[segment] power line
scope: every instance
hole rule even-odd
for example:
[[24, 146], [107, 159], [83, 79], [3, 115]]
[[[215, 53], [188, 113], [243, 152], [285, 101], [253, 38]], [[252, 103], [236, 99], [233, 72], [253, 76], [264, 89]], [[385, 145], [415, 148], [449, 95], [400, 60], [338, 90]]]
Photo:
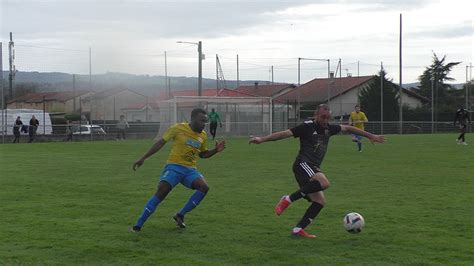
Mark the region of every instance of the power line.
[[45, 47], [40, 46], [24, 45], [15, 45], [15, 47], [27, 47], [34, 48], [45, 49], [54, 50], [67, 51], [84, 52], [90, 52], [87, 50], [83, 50], [71, 49], [61, 48]]

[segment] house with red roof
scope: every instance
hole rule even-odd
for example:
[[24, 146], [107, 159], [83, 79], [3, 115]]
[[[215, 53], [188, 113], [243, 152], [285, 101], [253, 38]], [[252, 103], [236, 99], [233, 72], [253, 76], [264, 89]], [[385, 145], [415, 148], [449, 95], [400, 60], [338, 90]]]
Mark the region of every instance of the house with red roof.
[[31, 93], [26, 94], [12, 99], [7, 102], [7, 108], [16, 109], [34, 109], [41, 110], [45, 109], [46, 112], [53, 113], [73, 113], [79, 110], [81, 97], [88, 97], [94, 93], [90, 91], [78, 91], [74, 92], [70, 91], [68, 92], [53, 92]]
[[82, 104], [81, 108], [83, 113], [90, 113], [90, 120], [115, 120], [119, 120], [120, 115], [124, 115], [121, 108], [126, 108], [127, 106], [139, 104], [146, 101], [147, 96], [132, 90], [128, 89], [110, 89], [97, 92], [87, 97], [82, 97]]
[[[198, 91], [195, 89], [191, 90], [184, 90], [168, 92], [162, 92], [156, 97], [147, 97], [136, 103], [130, 104], [122, 108], [121, 107], [121, 112], [125, 114], [128, 121], [151, 122], [157, 122], [163, 119], [159, 119], [159, 111], [160, 107], [164, 109], [169, 109], [175, 99], [190, 97], [190, 98], [198, 96]], [[251, 94], [224, 88], [219, 89], [205, 89], [201, 91], [201, 96], [210, 98], [207, 100], [199, 101], [210, 108], [213, 108], [212, 104], [208, 104], [208, 102], [215, 102], [219, 99], [223, 100], [229, 98], [255, 98], [256, 96]], [[177, 106], [181, 109], [188, 109], [190, 110], [198, 106], [197, 102], [192, 100], [185, 102], [178, 100]]]
[[[247, 136], [252, 134], [257, 135], [268, 134], [271, 130], [272, 105], [270, 97], [263, 97], [225, 88], [223, 89], [205, 89], [201, 91], [201, 98], [197, 98], [198, 92], [196, 89], [167, 92], [163, 92], [157, 97], [147, 99], [147, 102], [142, 102], [137, 105], [130, 105], [121, 110], [127, 114], [127, 120], [132, 122], [137, 121], [160, 122], [160, 130], [164, 130], [174, 123], [178, 122], [189, 121], [191, 110], [199, 106], [208, 111], [214, 110], [220, 114], [223, 128], [219, 130], [221, 134], [232, 135]], [[147, 116], [149, 120], [144, 120]], [[152, 113], [152, 117], [148, 116]]]
[[240, 92], [248, 94], [253, 95], [264, 97], [270, 97], [275, 98], [292, 90], [296, 88], [296, 85], [292, 84], [283, 84], [261, 85], [257, 82], [252, 86], [240, 86], [233, 90]]
[[[377, 76], [359, 76], [361, 77], [324, 78], [320, 78], [314, 79], [300, 86], [295, 89], [281, 95], [274, 99], [274, 103], [285, 103], [292, 106], [304, 106], [313, 105], [323, 103], [328, 104], [332, 111], [334, 117], [351, 114], [349, 113], [354, 110], [354, 106], [358, 103], [360, 91], [374, 82], [378, 82]], [[403, 89], [403, 103], [412, 108], [420, 107], [427, 99], [410, 90]]]

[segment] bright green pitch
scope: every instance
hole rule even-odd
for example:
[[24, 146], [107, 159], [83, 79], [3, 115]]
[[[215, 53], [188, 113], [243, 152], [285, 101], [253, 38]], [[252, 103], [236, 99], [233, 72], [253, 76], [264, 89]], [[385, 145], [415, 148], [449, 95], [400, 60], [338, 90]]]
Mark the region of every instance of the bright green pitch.
[[[364, 139], [364, 151], [360, 154], [348, 136], [337, 136], [332, 138], [322, 169], [331, 181], [331, 187], [325, 191], [327, 205], [307, 231], [317, 235], [317, 239], [297, 239], [290, 237], [290, 230], [306, 210], [307, 204], [303, 199], [290, 206], [280, 218], [275, 215], [272, 208], [282, 196], [297, 189], [291, 168], [299, 143], [294, 139], [249, 146], [246, 139], [228, 139], [227, 150], [210, 160], [201, 160], [198, 165], [210, 186], [209, 194], [197, 208], [186, 216], [187, 227], [184, 231], [177, 229], [172, 217], [184, 204], [192, 192], [178, 186], [159, 207], [138, 236], [127, 231], [141, 212], [144, 203], [155, 190], [157, 180], [167, 157], [170, 145], [150, 159], [136, 173], [131, 170], [132, 163], [141, 156], [151, 144], [151, 140], [135, 141], [11, 144], [0, 145], [0, 264], [202, 264], [277, 264], [294, 265], [317, 264], [372, 264], [376, 265], [408, 264], [471, 265], [474, 259], [474, 141], [469, 146], [455, 145], [456, 134], [452, 134], [389, 136], [387, 144], [372, 146]], [[366, 225], [362, 233], [354, 235], [346, 232], [342, 225], [343, 215], [352, 211], [364, 215]], [[474, 134], [467, 134], [467, 141], [474, 139]]]

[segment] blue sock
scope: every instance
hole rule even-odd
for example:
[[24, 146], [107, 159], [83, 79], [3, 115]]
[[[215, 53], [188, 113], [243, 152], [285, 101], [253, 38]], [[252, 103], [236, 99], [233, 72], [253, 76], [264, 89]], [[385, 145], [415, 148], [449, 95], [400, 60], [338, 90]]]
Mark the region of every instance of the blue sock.
[[179, 212], [178, 214], [183, 215], [183, 216], [188, 212], [189, 212], [195, 208], [204, 198], [206, 195], [207, 194], [198, 190], [196, 191], [195, 191], [186, 204]]
[[155, 210], [160, 202], [159, 198], [154, 195], [153, 195], [147, 203], [143, 211], [136, 224], [136, 226], [140, 227], [141, 228], [145, 222], [149, 217]]

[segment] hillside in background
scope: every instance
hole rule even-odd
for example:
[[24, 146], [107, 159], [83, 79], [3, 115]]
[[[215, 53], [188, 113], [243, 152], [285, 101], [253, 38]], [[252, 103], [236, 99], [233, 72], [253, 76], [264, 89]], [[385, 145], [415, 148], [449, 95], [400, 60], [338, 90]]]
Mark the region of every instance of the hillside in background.
[[[167, 90], [164, 76], [137, 75], [121, 73], [110, 72], [103, 74], [98, 74], [92, 75], [92, 86], [89, 83], [89, 75], [76, 75], [76, 90], [88, 90], [92, 88], [92, 90], [98, 90], [128, 88], [146, 95], [157, 95], [159, 92]], [[73, 75], [71, 74], [56, 72], [49, 73], [33, 72], [16, 72], [14, 85], [32, 88], [37, 92], [66, 91], [71, 91], [73, 86]], [[170, 77], [170, 87], [172, 91], [179, 90], [197, 89], [198, 77]], [[216, 88], [216, 79], [211, 79], [203, 78], [203, 89]], [[227, 88], [233, 89], [237, 87], [237, 81], [233, 80], [226, 80]], [[240, 85], [253, 85], [257, 81], [249, 80], [245, 81], [240, 81]], [[407, 83], [402, 86], [406, 88], [417, 87], [420, 83]], [[462, 89], [463, 83], [451, 84], [457, 89]], [[8, 72], [4, 71], [3, 76], [4, 82], [8, 82]], [[258, 81], [262, 85], [271, 83], [268, 81]]]
[[[88, 90], [91, 88], [98, 91], [108, 89], [128, 88], [147, 95], [154, 95], [159, 92], [166, 90], [165, 76], [136, 75], [121, 73], [110, 73], [92, 75], [92, 87], [89, 83], [89, 75], [76, 75], [76, 90]], [[28, 87], [34, 87], [36, 92], [55, 91], [68, 91], [72, 90], [73, 84], [73, 74], [55, 72], [51, 73], [31, 72], [17, 72], [14, 84], [16, 85], [27, 84]], [[198, 78], [194, 77], [169, 77], [171, 90], [191, 90], [197, 88]], [[212, 88], [216, 88], [216, 79], [211, 79], [203, 78], [203, 89]], [[232, 89], [237, 87], [237, 81], [233, 80], [227, 80], [226, 84], [228, 88]], [[255, 81], [240, 81], [240, 85], [254, 85]], [[8, 80], [8, 72], [4, 71], [3, 76], [6, 83]], [[269, 81], [256, 81], [260, 84], [269, 84]]]

